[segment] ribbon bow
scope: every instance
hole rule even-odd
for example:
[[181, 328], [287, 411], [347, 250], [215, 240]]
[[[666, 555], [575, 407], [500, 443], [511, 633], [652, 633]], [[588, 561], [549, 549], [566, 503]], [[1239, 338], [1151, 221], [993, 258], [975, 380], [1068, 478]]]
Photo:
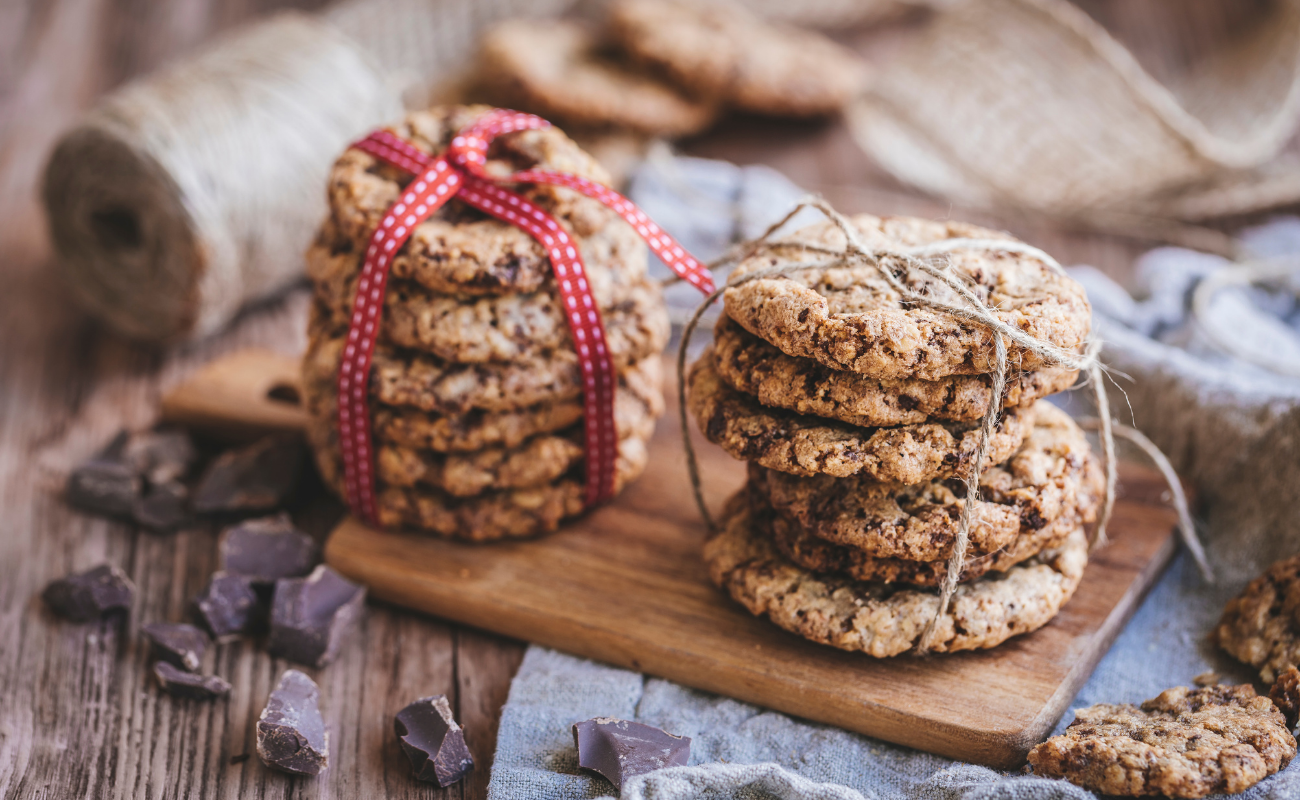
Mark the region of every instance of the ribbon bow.
[[358, 285], [338, 377], [338, 420], [347, 499], [353, 511], [371, 524], [378, 524], [374, 482], [374, 457], [368, 398], [369, 377], [391, 261], [418, 225], [453, 197], [527, 232], [542, 245], [549, 256], [581, 367], [584, 399], [586, 469], [586, 505], [595, 505], [612, 497], [618, 444], [614, 423], [615, 372], [603, 326], [576, 243], [553, 217], [530, 200], [496, 183], [547, 183], [567, 187], [603, 203], [625, 219], [676, 274], [708, 295], [715, 290], [709, 271], [632, 203], [610, 188], [582, 177], [551, 170], [531, 169], [497, 179], [484, 171], [489, 143], [499, 135], [551, 126], [549, 122], [534, 115], [495, 109], [459, 133], [441, 156], [433, 157], [387, 130], [376, 131], [351, 146], [416, 176], [386, 213], [371, 237]]

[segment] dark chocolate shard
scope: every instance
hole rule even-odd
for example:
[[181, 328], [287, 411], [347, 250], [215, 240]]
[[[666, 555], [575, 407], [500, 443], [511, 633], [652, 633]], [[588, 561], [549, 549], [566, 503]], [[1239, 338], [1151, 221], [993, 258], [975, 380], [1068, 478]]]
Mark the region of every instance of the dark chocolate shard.
[[205, 676], [179, 669], [172, 664], [165, 661], [157, 661], [153, 670], [162, 690], [174, 696], [199, 700], [209, 700], [228, 695], [232, 686], [219, 676]]
[[683, 766], [688, 764], [691, 738], [672, 735], [661, 729], [640, 723], [612, 718], [596, 718], [573, 724], [573, 733], [578, 752], [579, 766], [602, 775], [621, 790], [625, 781], [633, 776], [672, 766]]
[[219, 543], [220, 569], [228, 573], [250, 576], [254, 582], [270, 584], [281, 578], [292, 578], [308, 575], [319, 560], [319, 548], [313, 539], [295, 527], [286, 513], [274, 516], [244, 521], [223, 531]]
[[461, 780], [473, 770], [474, 762], [466, 743], [463, 730], [455, 721], [446, 697], [441, 694], [422, 698], [408, 705], [395, 716], [394, 726], [402, 748], [410, 761], [417, 780], [432, 782], [441, 787], [447, 787]]
[[150, 484], [133, 503], [132, 515], [135, 521], [142, 526], [155, 531], [166, 532], [174, 531], [189, 522], [191, 518], [188, 488], [177, 479], [162, 483]]
[[302, 672], [290, 669], [283, 674], [276, 689], [272, 692], [257, 724], [257, 753], [267, 766], [296, 774], [315, 775], [328, 768], [328, 753], [329, 735], [319, 710], [319, 692], [315, 683]]
[[143, 482], [139, 472], [124, 458], [124, 451], [131, 435], [124, 429], [100, 452], [72, 472], [66, 484], [65, 496], [68, 502], [75, 507], [92, 513], [114, 516], [130, 516], [143, 487]]
[[251, 579], [245, 576], [217, 572], [212, 575], [206, 589], [194, 599], [195, 612], [211, 634], [219, 641], [228, 641], [260, 631], [265, 625], [266, 608], [254, 589]]
[[194, 491], [193, 507], [200, 513], [251, 514], [270, 512], [284, 506], [298, 484], [304, 461], [304, 445], [297, 436], [269, 436], [249, 446], [224, 453], [210, 464]]
[[141, 632], [151, 642], [153, 658], [194, 673], [198, 670], [209, 641], [208, 636], [198, 627], [183, 623], [152, 623], [142, 627]]
[[178, 429], [157, 429], [130, 435], [123, 449], [123, 459], [150, 484], [162, 484], [180, 481], [187, 476], [197, 460], [197, 451], [188, 433]]
[[355, 627], [364, 606], [365, 588], [347, 580], [326, 565], [318, 565], [307, 578], [286, 578], [276, 582], [271, 612], [271, 622], [268, 650], [270, 654], [315, 667], [323, 667], [334, 660], [342, 644]]
[[83, 572], [70, 575], [53, 581], [44, 589], [43, 596], [45, 601], [55, 613], [68, 619], [81, 622], [98, 619], [107, 614], [117, 612], [128, 613], [134, 600], [135, 587], [132, 581], [116, 566], [104, 564]]

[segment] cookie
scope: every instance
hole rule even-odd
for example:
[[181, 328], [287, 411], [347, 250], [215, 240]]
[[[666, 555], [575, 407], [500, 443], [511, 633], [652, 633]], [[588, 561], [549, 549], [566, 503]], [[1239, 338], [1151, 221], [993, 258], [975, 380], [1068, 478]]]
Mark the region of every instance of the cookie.
[[[957, 320], [948, 312], [904, 301], [875, 268], [865, 265], [804, 270], [784, 277], [756, 279], [724, 291], [725, 312], [742, 327], [792, 356], [812, 359], [832, 369], [852, 371], [880, 379], [909, 378], [934, 381], [950, 376], [990, 373], [994, 366], [993, 338], [985, 328]], [[993, 310], [993, 316], [1031, 336], [1072, 351], [1081, 348], [1090, 330], [1091, 310], [1081, 285], [1034, 257], [985, 249], [952, 251], [946, 258], [956, 276], [967, 279], [969, 289]], [[1013, 239], [1007, 235], [963, 223], [859, 215], [851, 218], [867, 246], [896, 249], [956, 238]], [[822, 262], [826, 255], [792, 249], [750, 258], [735, 267], [735, 278], [767, 267]], [[807, 243], [838, 250], [844, 246], [844, 234], [829, 221], [797, 231], [781, 241]], [[909, 286], [949, 303], [962, 302], [953, 289], [915, 270], [904, 277]], [[1043, 358], [1008, 341], [1008, 358], [1011, 372], [1042, 369]]]
[[[795, 475], [845, 477], [862, 474], [877, 481], [910, 484], [960, 475], [974, 454], [978, 440], [978, 423], [949, 422], [875, 428], [859, 427], [763, 406], [747, 394], [735, 391], [720, 380], [713, 366], [713, 352], [707, 351], [691, 368], [688, 378], [688, 405], [704, 435], [736, 458]], [[1032, 426], [1032, 409], [1011, 409], [1006, 412], [990, 440], [989, 463], [1000, 463], [1017, 450]]]
[[[550, 261], [541, 245], [522, 229], [484, 214], [454, 198], [418, 226], [393, 260], [392, 276], [412, 280], [432, 290], [461, 295], [535, 292], [553, 281]], [[336, 250], [350, 247], [361, 253], [392, 203], [412, 177], [360, 150], [348, 149], [334, 163], [328, 183], [329, 217], [324, 244]], [[553, 127], [501, 135], [492, 143], [486, 168], [495, 175], [533, 167], [557, 170], [608, 184], [608, 174], [559, 129]], [[611, 229], [625, 224], [600, 202], [563, 187], [535, 184], [513, 187], [555, 217], [586, 253], [607, 245], [596, 245], [595, 236], [611, 236]], [[408, 115], [403, 122], [388, 129], [427, 153], [442, 153], [459, 131], [493, 109], [488, 106], [442, 106]], [[629, 231], [621, 233], [631, 245]]]
[[[563, 430], [578, 422], [585, 415], [581, 397], [537, 404], [523, 409], [492, 412], [473, 410], [460, 414], [433, 414], [413, 409], [375, 408], [373, 429], [376, 439], [411, 448], [446, 453], [472, 452], [489, 447], [515, 448], [531, 436]], [[658, 357], [650, 357], [631, 366], [620, 375], [615, 397], [615, 421], [617, 426], [627, 427], [629, 415], [643, 415], [646, 407], [655, 419], [662, 415], [664, 407], [661, 386], [662, 360]], [[335, 416], [336, 408], [331, 395], [325, 408], [308, 410], [313, 414]]]
[[1269, 697], [1285, 718], [1288, 727], [1294, 729], [1300, 717], [1300, 670], [1294, 666], [1290, 666], [1280, 673], [1270, 689]]
[[[820, 643], [877, 657], [890, 657], [914, 650], [939, 605], [938, 592], [890, 584], [856, 581], [833, 575], [821, 575], [797, 566], [781, 556], [770, 539], [755, 530], [747, 503], [731, 502], [723, 530], [705, 544], [704, 555], [712, 580], [753, 614], [766, 617], [780, 627]], [[933, 652], [950, 652], [994, 647], [1014, 636], [1036, 630], [1051, 620], [1074, 593], [1087, 563], [1087, 541], [1081, 527], [1070, 533], [1061, 547], [1048, 550], [1006, 571], [958, 586], [948, 610], [939, 620], [932, 641]]]
[[[578, 356], [570, 349], [559, 349], [540, 355], [528, 363], [458, 364], [430, 355], [380, 344], [375, 349], [371, 377], [371, 400], [383, 405], [413, 408], [444, 415], [461, 415], [472, 411], [493, 412], [520, 410], [546, 403], [569, 401], [582, 396], [582, 377]], [[324, 312], [313, 309], [308, 345], [303, 364], [303, 387], [306, 400], [333, 392], [346, 335], [342, 330], [333, 330], [323, 323]], [[615, 353], [614, 366], [620, 372], [655, 355], [663, 348], [663, 341], [649, 341], [643, 351]]]
[[864, 63], [851, 51], [815, 32], [765, 22], [737, 4], [680, 0], [623, 0], [612, 5], [609, 12], [611, 34], [634, 58], [665, 75], [692, 94], [718, 100], [747, 111], [778, 116], [815, 116], [837, 112], [862, 90], [867, 75]]
[[[866, 556], [940, 562], [950, 557], [960, 523], [966, 485], [957, 479], [902, 485], [882, 483], [860, 475], [841, 479], [825, 476], [801, 477], [751, 464], [751, 483], [777, 513], [789, 519], [805, 532], [826, 541], [856, 549]], [[1022, 445], [1006, 462], [989, 466], [981, 476], [981, 496], [975, 508], [967, 553], [972, 557], [997, 551], [1077, 510], [1090, 522], [1102, 491], [1100, 467], [1092, 456], [1085, 436], [1069, 416], [1047, 402], [1033, 405], [1032, 429]]]
[[[888, 583], [901, 583], [932, 588], [940, 586], [947, 572], [947, 561], [920, 561], [897, 558], [871, 556], [859, 549], [833, 544], [808, 533], [797, 524], [780, 515], [773, 514], [760, 524], [765, 532], [769, 532], [778, 551], [797, 566], [816, 572], [827, 573], [840, 573], [855, 580]], [[971, 582], [990, 572], [1004, 571], [1046, 549], [1060, 546], [1068, 536], [1084, 523], [1074, 510], [1039, 529], [1023, 532], [1004, 548], [983, 555], [967, 557], [959, 577], [959, 583]], [[756, 520], [764, 520], [763, 512], [771, 513], [761, 505], [752, 505]]]
[[[531, 488], [487, 493], [470, 498], [456, 498], [434, 489], [379, 486], [377, 501], [380, 525], [390, 528], [412, 527], [450, 538], [477, 542], [530, 537], [554, 531], [564, 519], [579, 516], [585, 509], [585, 480], [579, 471], [553, 483]], [[648, 460], [648, 453], [637, 439], [628, 439], [620, 444], [614, 487], [616, 493], [642, 473]]]
[[1285, 766], [1296, 754], [1296, 741], [1287, 728], [1283, 716], [1268, 698], [1257, 696], [1252, 686], [1217, 685], [1196, 689], [1181, 687], [1169, 689], [1138, 706], [1127, 704], [1099, 704], [1079, 710], [1064, 734], [1053, 737], [1031, 749], [1027, 757], [1036, 775], [1067, 780], [1086, 789], [1103, 794], [1128, 796], [1161, 795], [1184, 798], [1202, 797], [1214, 793], [1239, 793]]
[[[726, 315], [721, 315], [715, 327], [713, 342], [716, 369], [720, 377], [734, 389], [755, 396], [764, 405], [834, 419], [860, 426], [885, 426], [917, 424], [931, 419], [961, 421], [980, 420], [986, 411], [991, 393], [991, 379], [986, 376], [950, 376], [933, 382], [911, 378], [879, 379], [857, 373], [831, 369], [811, 359], [790, 356], [739, 326]], [[1009, 375], [1002, 403], [1003, 408], [1028, 406], [1038, 399], [1068, 389], [1077, 381], [1077, 370], [1051, 368]]]
[[567, 20], [532, 20], [516, 19], [498, 23], [482, 37], [479, 64], [486, 90], [506, 104], [579, 126], [627, 128], [653, 136], [676, 137], [698, 132], [709, 126], [717, 116], [717, 104], [687, 96], [653, 76], [633, 68], [608, 47], [582, 22]]
[[[458, 363], [475, 363], [531, 360], [554, 348], [574, 348], [558, 287], [548, 286], [537, 292], [485, 297], [460, 297], [436, 293], [407, 281], [390, 281], [385, 294], [380, 336], [392, 344], [424, 351]], [[658, 352], [667, 341], [671, 325], [658, 283], [642, 277], [627, 284], [592, 281], [611, 353], [618, 359], [624, 353]], [[329, 312], [329, 327], [345, 329], [349, 322], [355, 293], [355, 275], [345, 282], [320, 281], [313, 284], [319, 307]]]
[[1219, 646], [1236, 658], [1260, 670], [1261, 680], [1271, 684], [1287, 667], [1300, 666], [1300, 555], [1273, 564], [1263, 575], [1250, 582], [1242, 593], [1227, 604], [1215, 633]]

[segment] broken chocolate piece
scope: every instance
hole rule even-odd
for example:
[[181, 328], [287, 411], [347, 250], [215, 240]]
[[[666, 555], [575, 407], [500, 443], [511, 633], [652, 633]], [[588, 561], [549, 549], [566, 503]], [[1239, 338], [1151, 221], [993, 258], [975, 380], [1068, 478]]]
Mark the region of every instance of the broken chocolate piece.
[[142, 479], [138, 472], [125, 458], [123, 453], [131, 436], [124, 429], [100, 452], [72, 472], [66, 485], [65, 494], [67, 501], [73, 506], [93, 513], [117, 516], [128, 516], [132, 514], [135, 502], [142, 490]]
[[316, 775], [327, 768], [329, 735], [318, 707], [319, 692], [316, 684], [302, 672], [290, 669], [283, 674], [276, 689], [272, 692], [257, 724], [257, 753], [267, 766], [297, 774]]
[[162, 484], [179, 481], [187, 475], [197, 460], [197, 452], [188, 432], [176, 429], [159, 429], [133, 434], [128, 437], [122, 452], [124, 461], [128, 464], [150, 484]]
[[251, 579], [245, 576], [217, 572], [212, 575], [206, 588], [194, 601], [195, 612], [218, 642], [230, 641], [244, 635], [258, 632], [264, 625], [266, 608], [254, 590]]
[[335, 658], [343, 642], [355, 626], [364, 604], [366, 589], [347, 580], [326, 565], [319, 565], [308, 577], [299, 579], [282, 579], [276, 582], [271, 614], [271, 626], [267, 650], [273, 655], [316, 667], [324, 667]]
[[205, 676], [182, 670], [165, 661], [157, 661], [154, 666], [154, 673], [162, 690], [174, 696], [199, 700], [209, 700], [228, 695], [232, 685], [218, 676]]
[[197, 671], [208, 645], [208, 637], [200, 628], [184, 623], [152, 623], [142, 627], [141, 632], [151, 641], [153, 658], [191, 672]]
[[1270, 690], [1269, 696], [1286, 720], [1288, 728], [1294, 729], [1300, 719], [1300, 671], [1294, 666], [1289, 666], [1286, 670], [1280, 673]]
[[133, 582], [117, 567], [105, 564], [83, 572], [64, 577], [48, 584], [43, 593], [43, 598], [55, 613], [68, 619], [81, 622], [94, 620], [113, 612], [128, 612], [133, 602], [135, 590]]
[[676, 736], [654, 727], [640, 723], [612, 718], [597, 718], [573, 724], [573, 733], [578, 752], [579, 766], [602, 775], [621, 790], [625, 781], [634, 776], [666, 767], [686, 765], [689, 758], [691, 738]]
[[150, 484], [133, 503], [132, 516], [137, 523], [152, 530], [163, 532], [173, 531], [186, 523], [190, 518], [188, 488], [177, 479], [162, 483]]
[[443, 788], [463, 779], [475, 766], [465, 741], [463, 729], [455, 722], [451, 709], [445, 696], [437, 695], [422, 698], [408, 705], [395, 716], [394, 726], [402, 748], [410, 761], [417, 780], [432, 782]]
[[272, 511], [284, 505], [298, 483], [304, 460], [304, 445], [297, 436], [270, 436], [244, 448], [223, 453], [207, 469], [194, 492], [194, 509], [201, 513], [251, 514]]
[[220, 569], [224, 572], [248, 576], [256, 583], [273, 583], [278, 579], [304, 576], [310, 573], [319, 559], [319, 549], [314, 540], [297, 529], [286, 513], [275, 516], [249, 520], [228, 528], [222, 533], [219, 544]]

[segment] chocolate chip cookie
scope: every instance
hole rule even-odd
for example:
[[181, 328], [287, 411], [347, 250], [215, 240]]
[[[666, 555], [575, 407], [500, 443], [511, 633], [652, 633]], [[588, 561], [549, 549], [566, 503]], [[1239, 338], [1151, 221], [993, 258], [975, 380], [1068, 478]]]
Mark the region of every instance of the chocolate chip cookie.
[[[974, 454], [978, 440], [978, 423], [940, 422], [881, 428], [866, 428], [766, 407], [723, 383], [713, 366], [714, 354], [708, 350], [691, 368], [688, 378], [688, 405], [704, 435], [736, 458], [795, 475], [845, 477], [862, 473], [877, 481], [912, 484], [959, 475]], [[1033, 426], [1032, 409], [1009, 409], [989, 442], [989, 463], [998, 463], [1013, 455]]]
[[[536, 291], [553, 281], [550, 261], [541, 245], [522, 229], [484, 214], [454, 198], [416, 228], [393, 261], [392, 275], [410, 279], [428, 288], [452, 294], [501, 294]], [[377, 225], [413, 176], [385, 164], [366, 152], [350, 148], [337, 159], [331, 171], [328, 189], [330, 216], [321, 243], [336, 251], [350, 248], [360, 255]], [[553, 127], [506, 134], [495, 139], [489, 149], [488, 172], [501, 175], [533, 167], [557, 170], [608, 184], [608, 174], [559, 129]], [[514, 187], [553, 216], [587, 253], [632, 243], [622, 219], [600, 202], [563, 187], [536, 184]], [[488, 106], [442, 106], [408, 115], [403, 122], [388, 129], [430, 155], [442, 153], [459, 131], [493, 109]]]
[[[830, 543], [852, 547], [867, 556], [938, 562], [950, 558], [965, 500], [965, 484], [957, 479], [902, 485], [883, 483], [861, 475], [839, 479], [826, 476], [800, 477], [750, 464], [750, 484], [776, 512], [797, 525], [804, 532]], [[976, 502], [967, 553], [972, 557], [998, 551], [1045, 527], [1061, 516], [1076, 513], [1091, 522], [1104, 487], [1100, 469], [1081, 430], [1062, 410], [1042, 401], [1034, 405], [1032, 429], [1022, 445], [1006, 462], [988, 467], [981, 476], [981, 496]]]
[[[755, 396], [764, 405], [840, 420], [857, 426], [888, 426], [920, 423], [931, 419], [965, 421], [980, 419], [986, 411], [991, 392], [988, 376], [950, 376], [933, 382], [914, 378], [878, 379], [866, 375], [829, 368], [811, 359], [790, 356], [745, 330], [724, 314], [715, 325], [713, 344], [717, 374], [734, 389]], [[1077, 370], [1049, 368], [1009, 375], [1002, 405], [1005, 409], [1030, 405], [1037, 399], [1068, 389], [1077, 381]]]
[[866, 80], [866, 66], [854, 53], [819, 34], [793, 27], [766, 23], [738, 4], [681, 0], [621, 0], [610, 7], [610, 30], [621, 46], [641, 62], [664, 74], [693, 95], [717, 100], [751, 112], [784, 116], [813, 116], [834, 113], [860, 92]]
[[717, 117], [717, 103], [689, 97], [652, 75], [636, 70], [609, 47], [583, 22], [567, 20], [532, 20], [516, 19], [496, 24], [482, 38], [479, 65], [487, 90], [504, 103], [580, 126], [627, 128], [654, 136], [676, 137], [700, 132]]
[[[860, 373], [878, 379], [916, 379], [936, 381], [949, 376], [990, 373], [993, 369], [993, 336], [983, 327], [961, 321], [948, 312], [905, 301], [873, 266], [806, 269], [783, 277], [756, 279], [725, 290], [725, 313], [747, 330], [791, 356], [813, 359], [830, 368]], [[993, 316], [1033, 337], [1072, 351], [1082, 347], [1090, 329], [1091, 310], [1081, 285], [1035, 257], [991, 249], [957, 249], [944, 257], [952, 270], [992, 310]], [[1005, 234], [962, 223], [858, 215], [851, 219], [867, 246], [893, 250], [959, 238], [1015, 240]], [[826, 255], [791, 249], [777, 254], [752, 257], [738, 265], [732, 276], [741, 276], [763, 268], [825, 261]], [[807, 227], [783, 239], [839, 250], [844, 245], [844, 234], [830, 222]], [[901, 276], [909, 287], [951, 304], [964, 302], [950, 287], [915, 269]], [[1042, 369], [1043, 359], [1008, 342], [1009, 365], [1013, 372]], [[902, 266], [885, 258], [884, 266]]]
[[1264, 683], [1271, 683], [1288, 667], [1300, 665], [1300, 555], [1273, 564], [1263, 575], [1250, 582], [1242, 593], [1227, 604], [1215, 634], [1220, 646], [1236, 658], [1258, 669]]
[[[939, 608], [938, 592], [892, 584], [855, 581], [841, 576], [818, 574], [795, 565], [778, 552], [771, 540], [755, 529], [749, 508], [742, 495], [730, 503], [723, 530], [705, 544], [704, 555], [712, 580], [755, 615], [766, 616], [776, 625], [817, 642], [878, 657], [895, 656], [915, 649], [926, 627]], [[1014, 636], [1035, 630], [1049, 622], [1074, 594], [1087, 562], [1087, 541], [1081, 527], [1070, 533], [1060, 547], [1045, 551], [1001, 573], [958, 586], [948, 611], [938, 622], [931, 650], [938, 652], [991, 648]]]
[[1064, 734], [1051, 738], [1032, 749], [1027, 757], [1036, 775], [1064, 779], [1100, 794], [1129, 796], [1160, 795], [1192, 799], [1215, 793], [1239, 793], [1284, 767], [1296, 754], [1296, 743], [1282, 715], [1268, 698], [1257, 696], [1252, 686], [1217, 685], [1196, 689], [1180, 687], [1170, 689], [1138, 706], [1127, 704], [1100, 704], [1079, 710]]
[[[430, 355], [380, 344], [376, 348], [371, 373], [371, 396], [378, 404], [412, 408], [445, 415], [459, 415], [474, 411], [496, 412], [525, 409], [544, 403], [571, 400], [582, 397], [582, 377], [578, 356], [570, 349], [556, 349], [527, 363], [459, 364]], [[314, 396], [333, 392], [346, 334], [323, 323], [326, 313], [313, 310], [311, 331], [303, 366], [304, 394], [309, 403]], [[658, 353], [664, 343], [651, 341], [644, 352], [615, 354], [615, 368], [621, 371]]]

